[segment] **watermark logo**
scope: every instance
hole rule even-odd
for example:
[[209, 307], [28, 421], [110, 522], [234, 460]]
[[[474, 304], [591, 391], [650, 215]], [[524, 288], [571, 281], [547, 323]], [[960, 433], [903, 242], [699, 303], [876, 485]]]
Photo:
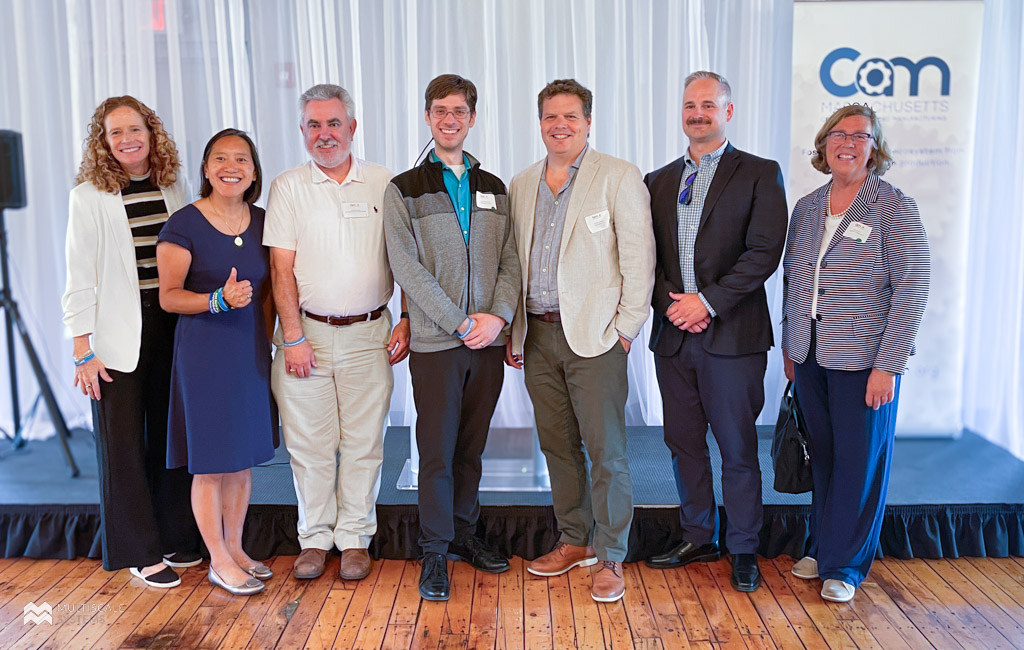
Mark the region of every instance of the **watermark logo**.
[[53, 625], [52, 614], [52, 606], [48, 603], [44, 602], [37, 606], [34, 602], [30, 602], [24, 607], [23, 614], [23, 624], [33, 623], [37, 625], [45, 622]]
[[920, 74], [926, 68], [934, 68], [938, 71], [941, 96], [948, 96], [950, 89], [950, 70], [948, 65], [943, 59], [933, 56], [925, 57], [916, 62], [904, 57], [895, 57], [888, 59], [872, 57], [860, 62], [852, 79], [835, 80], [834, 68], [839, 61], [851, 61], [857, 64], [862, 54], [854, 48], [840, 47], [829, 52], [822, 61], [819, 74], [822, 85], [831, 94], [838, 97], [849, 97], [859, 92], [869, 96], [893, 96], [897, 83], [896, 68], [903, 68], [907, 71], [906, 91], [909, 96], [918, 96], [919, 90]]

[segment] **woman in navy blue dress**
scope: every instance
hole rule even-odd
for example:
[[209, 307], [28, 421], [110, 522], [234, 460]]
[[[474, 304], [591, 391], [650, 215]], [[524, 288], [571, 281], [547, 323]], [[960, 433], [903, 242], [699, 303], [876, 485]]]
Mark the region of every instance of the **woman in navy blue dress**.
[[270, 298], [268, 251], [261, 245], [265, 211], [253, 205], [261, 193], [261, 168], [252, 140], [242, 131], [227, 129], [215, 135], [207, 145], [203, 155], [201, 199], [173, 214], [161, 231], [157, 251], [161, 305], [166, 311], [181, 314], [175, 333], [168, 430], [168, 467], [186, 466], [194, 476], [191, 495], [193, 512], [211, 557], [208, 580], [234, 594], [247, 595], [263, 590], [262, 580], [272, 577], [269, 568], [247, 556], [242, 547], [242, 532], [251, 491], [251, 466], [273, 458], [276, 420], [271, 401], [269, 327], [263, 306]]

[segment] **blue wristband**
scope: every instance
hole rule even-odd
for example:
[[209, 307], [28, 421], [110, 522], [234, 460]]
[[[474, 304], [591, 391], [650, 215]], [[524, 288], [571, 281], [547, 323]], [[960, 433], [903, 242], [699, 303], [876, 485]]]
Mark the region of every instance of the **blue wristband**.
[[290, 342], [286, 341], [283, 341], [283, 347], [292, 347], [302, 343], [306, 341], [306, 338], [303, 334], [299, 339]]
[[90, 351], [87, 355], [80, 359], [75, 359], [73, 364], [77, 367], [83, 365], [94, 358], [95, 358], [94, 352]]
[[461, 340], [465, 339], [465, 337], [469, 335], [473, 328], [475, 324], [475, 320], [469, 317], [469, 325], [464, 333], [459, 333], [457, 329], [454, 334]]
[[223, 296], [223, 288], [217, 289], [217, 297], [218, 305], [221, 311], [227, 311], [232, 309], [230, 305], [226, 302]]

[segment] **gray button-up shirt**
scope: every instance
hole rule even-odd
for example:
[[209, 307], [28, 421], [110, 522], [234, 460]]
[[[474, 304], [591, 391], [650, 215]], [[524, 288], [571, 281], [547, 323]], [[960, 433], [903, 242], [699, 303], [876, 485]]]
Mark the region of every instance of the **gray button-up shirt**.
[[713, 317], [717, 315], [711, 306], [698, 290], [694, 268], [694, 247], [701, 216], [708, 191], [728, 142], [726, 140], [718, 149], [700, 157], [699, 165], [691, 158], [688, 149], [684, 161], [684, 168], [679, 188], [680, 196], [685, 189], [686, 180], [692, 173], [697, 172], [691, 188], [692, 197], [689, 206], [677, 201], [679, 263], [683, 281], [684, 293], [697, 293], [701, 301]]
[[572, 164], [567, 179], [555, 195], [545, 181], [547, 162], [542, 170], [535, 212], [533, 239], [529, 262], [528, 288], [525, 304], [528, 313], [559, 312], [557, 278], [558, 258], [567, 209], [571, 196], [573, 185], [581, 162], [589, 147], [587, 144]]

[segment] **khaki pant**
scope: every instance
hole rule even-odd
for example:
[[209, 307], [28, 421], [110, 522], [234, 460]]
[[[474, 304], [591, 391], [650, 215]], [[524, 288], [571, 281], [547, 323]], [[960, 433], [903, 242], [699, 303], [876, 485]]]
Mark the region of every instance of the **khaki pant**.
[[309, 377], [299, 378], [286, 372], [280, 329], [274, 339], [279, 348], [272, 368], [272, 388], [280, 411], [284, 441], [289, 453], [298, 503], [298, 533], [300, 548], [367, 548], [376, 530], [375, 500], [378, 492], [383, 454], [383, 435], [394, 381], [386, 347], [391, 335], [391, 313], [386, 312], [376, 320], [337, 327], [302, 317], [303, 334], [313, 347], [317, 365]]
[[[598, 559], [622, 562], [625, 558], [633, 511], [632, 492], [626, 449], [624, 410], [628, 390], [626, 353], [620, 342], [602, 355], [591, 358], [580, 357], [569, 348], [560, 323], [547, 323], [531, 318], [524, 348], [525, 384], [534, 406], [540, 446], [545, 455], [550, 476], [553, 507], [561, 533], [560, 541], [579, 546], [593, 543]], [[587, 455], [592, 467], [587, 471]]]

